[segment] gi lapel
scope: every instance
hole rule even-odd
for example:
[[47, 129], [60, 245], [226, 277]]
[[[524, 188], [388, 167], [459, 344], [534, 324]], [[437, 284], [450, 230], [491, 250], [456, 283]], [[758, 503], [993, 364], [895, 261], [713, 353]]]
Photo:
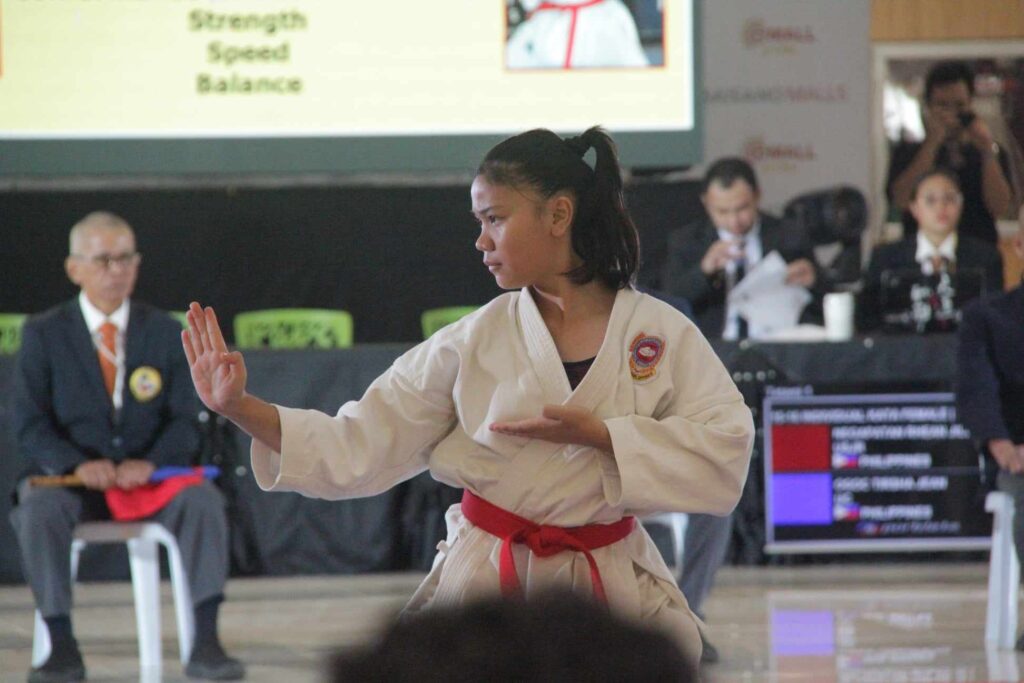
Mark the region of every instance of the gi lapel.
[[545, 402], [552, 404], [563, 404], [570, 398], [571, 388], [555, 344], [528, 287], [522, 289], [518, 301], [518, 316], [528, 355], [545, 397]]
[[[545, 402], [553, 404], [573, 404], [592, 410], [604, 396], [619, 370], [624, 351], [621, 347], [624, 327], [628, 322], [639, 299], [638, 293], [630, 289], [618, 291], [602, 345], [590, 370], [575, 392], [571, 391], [565, 371], [552, 338], [530, 293], [525, 288], [518, 298], [518, 316], [528, 354], [545, 396]], [[535, 439], [526, 445], [509, 464], [498, 482], [485, 492], [478, 492], [491, 502], [513, 512], [529, 515], [523, 508], [524, 502], [530, 498], [531, 490], [524, 482], [530, 482], [551, 459], [563, 457], [567, 450], [579, 447]], [[540, 413], [542, 406], [536, 406], [536, 412]]]
[[593, 411], [601, 400], [607, 396], [609, 385], [613, 383], [621, 367], [625, 353], [623, 345], [626, 340], [625, 329], [639, 301], [639, 294], [631, 288], [625, 288], [617, 292], [602, 344], [596, 357], [588, 372], [570, 397], [567, 403]]
[[617, 292], [602, 344], [591, 367], [574, 392], [571, 388], [555, 344], [528, 289], [524, 288], [519, 298], [519, 318], [530, 359], [548, 402], [555, 404], [571, 404], [593, 410], [602, 397], [608, 384], [613, 381], [622, 361], [623, 353], [621, 346], [625, 328], [639, 300], [638, 292], [628, 287]]

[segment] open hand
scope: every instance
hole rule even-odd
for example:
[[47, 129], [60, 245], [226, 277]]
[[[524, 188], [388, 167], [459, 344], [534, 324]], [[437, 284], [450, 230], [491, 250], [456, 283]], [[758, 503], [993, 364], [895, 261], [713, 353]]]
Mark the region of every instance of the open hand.
[[545, 405], [541, 416], [512, 422], [495, 422], [490, 425], [490, 430], [507, 435], [540, 439], [556, 443], [575, 444], [593, 447], [612, 452], [611, 438], [606, 425], [601, 420], [585, 409], [574, 406], [558, 405]]
[[204, 404], [211, 410], [230, 417], [232, 409], [239, 404], [245, 394], [247, 373], [242, 355], [238, 352], [228, 352], [215, 312], [210, 306], [204, 309], [196, 302], [192, 302], [187, 313], [189, 328], [181, 333], [183, 345], [197, 393]]

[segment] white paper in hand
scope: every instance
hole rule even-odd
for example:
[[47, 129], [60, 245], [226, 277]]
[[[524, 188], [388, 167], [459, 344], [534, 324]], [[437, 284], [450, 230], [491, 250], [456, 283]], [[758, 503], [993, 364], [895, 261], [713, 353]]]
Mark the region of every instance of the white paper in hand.
[[787, 264], [777, 251], [773, 251], [752, 267], [728, 295], [728, 304], [747, 320], [751, 338], [757, 338], [796, 326], [802, 310], [812, 297], [804, 287], [786, 284]]

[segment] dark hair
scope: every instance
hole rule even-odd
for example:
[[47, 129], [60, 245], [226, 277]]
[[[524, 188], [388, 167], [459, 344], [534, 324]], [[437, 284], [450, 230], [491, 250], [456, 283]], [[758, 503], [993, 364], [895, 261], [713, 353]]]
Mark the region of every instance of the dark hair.
[[[592, 127], [579, 136], [565, 139], [546, 129], [534, 129], [506, 139], [490, 150], [476, 172], [492, 184], [532, 188], [548, 199], [559, 192], [568, 191], [576, 202], [571, 235], [572, 248], [584, 263], [565, 274], [576, 284], [585, 284], [596, 278], [614, 290], [631, 285], [639, 266], [639, 239], [637, 231], [625, 207], [622, 177], [614, 142], [601, 127]], [[596, 160], [593, 170], [582, 158], [591, 147], [595, 152]]]
[[706, 193], [712, 183], [716, 182], [726, 188], [730, 187], [738, 180], [743, 180], [750, 186], [755, 193], [760, 191], [755, 172], [750, 164], [744, 159], [737, 157], [725, 157], [717, 160], [707, 169], [701, 184], [701, 194]]
[[964, 81], [969, 93], [973, 98], [974, 92], [974, 73], [965, 61], [944, 61], [938, 63], [931, 68], [926, 76], [925, 89], [925, 103], [930, 102], [933, 91], [936, 87]]
[[925, 172], [917, 177], [912, 187], [910, 198], [912, 201], [916, 199], [920, 186], [927, 180], [933, 177], [940, 176], [949, 180], [956, 187], [958, 191], [962, 191], [959, 179], [955, 172], [945, 167], [938, 167]]
[[413, 616], [392, 626], [379, 642], [364, 648], [339, 654], [331, 662], [331, 681], [337, 683], [419, 683], [427, 679], [455, 683], [485, 681], [587, 681], [591, 683], [646, 683], [650, 681], [682, 683], [699, 680], [678, 647], [663, 633], [628, 622], [591, 601], [565, 593], [547, 593], [522, 601], [491, 599], [451, 608], [435, 608]]

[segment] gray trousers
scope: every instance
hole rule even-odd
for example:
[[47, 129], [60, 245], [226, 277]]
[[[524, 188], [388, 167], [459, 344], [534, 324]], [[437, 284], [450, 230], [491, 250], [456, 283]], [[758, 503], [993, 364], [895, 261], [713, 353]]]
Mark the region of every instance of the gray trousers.
[[[1013, 538], [1018, 559], [1024, 567], [1024, 474], [1013, 474], [1000, 468], [996, 479], [997, 489], [1010, 495], [1014, 499]], [[1022, 573], [1022, 583], [1024, 583], [1024, 573]]]
[[705, 514], [689, 514], [684, 543], [683, 570], [679, 585], [692, 611], [703, 620], [703, 604], [712, 587], [715, 573], [723, 562], [729, 545], [732, 527], [732, 515], [721, 517]]
[[[20, 546], [23, 567], [39, 610], [44, 618], [70, 614], [71, 604], [70, 550], [75, 526], [78, 522], [110, 519], [103, 496], [100, 492], [62, 488], [32, 488], [25, 482], [19, 489], [19, 504], [11, 511], [10, 518]], [[228, 535], [224, 496], [208, 480], [199, 485], [186, 487], [164, 508], [144, 521], [158, 521], [175, 536], [180, 550], [194, 606], [223, 592], [228, 570]]]

